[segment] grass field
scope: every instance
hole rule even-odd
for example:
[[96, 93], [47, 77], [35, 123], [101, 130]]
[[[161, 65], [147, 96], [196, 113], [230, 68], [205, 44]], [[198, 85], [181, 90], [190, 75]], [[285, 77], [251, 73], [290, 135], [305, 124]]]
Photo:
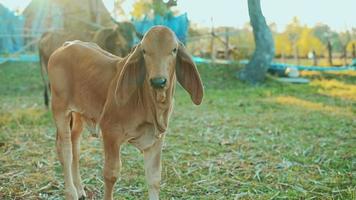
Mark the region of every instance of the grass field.
[[[175, 108], [163, 151], [163, 161], [161, 199], [200, 199], [205, 200], [236, 199], [356, 199], [356, 72], [333, 74], [303, 73], [313, 81], [308, 85], [295, 85], [278, 83], [271, 78], [262, 86], [252, 87], [233, 79], [234, 67], [213, 66], [199, 66], [206, 89], [204, 101], [201, 106], [194, 106], [184, 90], [177, 88]], [[44, 109], [42, 102], [42, 87], [38, 65], [25, 63], [0, 64], [0, 199], [63, 199], [63, 183], [62, 170], [55, 153], [55, 131], [50, 112]], [[103, 156], [101, 139], [84, 132], [82, 141], [81, 172], [89, 199], [101, 199], [103, 195]], [[122, 155], [123, 166], [120, 179], [116, 186], [115, 199], [147, 199], [147, 188], [144, 180], [143, 159], [139, 152], [132, 146], [124, 145]]]

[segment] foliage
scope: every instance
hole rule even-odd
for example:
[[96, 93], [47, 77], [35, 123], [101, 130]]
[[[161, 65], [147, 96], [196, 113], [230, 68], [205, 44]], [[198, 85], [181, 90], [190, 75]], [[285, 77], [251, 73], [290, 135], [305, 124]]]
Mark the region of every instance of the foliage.
[[332, 30], [331, 30], [329, 26], [325, 24], [318, 24], [312, 28], [315, 36], [320, 39], [320, 40], [324, 45], [326, 48], [329, 40], [332, 45], [333, 51], [336, 52], [341, 52], [342, 50], [342, 44], [338, 33]]
[[[347, 72], [336, 74], [303, 73], [304, 76], [311, 78], [313, 85], [296, 85], [282, 84], [269, 79], [262, 87], [252, 87], [235, 80], [232, 75], [236, 67], [201, 65], [199, 67], [206, 90], [206, 96], [201, 106], [193, 106], [188, 95], [181, 88], [177, 88], [175, 107], [163, 151], [163, 177], [161, 193], [161, 199], [311, 199], [356, 199], [354, 135], [356, 130], [355, 121], [356, 108], [354, 99], [350, 99], [356, 83], [356, 73]], [[0, 199], [47, 199], [63, 199], [63, 178], [62, 171], [55, 152], [55, 129], [50, 114], [42, 105], [42, 85], [38, 65], [23, 63], [0, 64]], [[115, 199], [147, 199], [147, 187], [144, 180], [143, 159], [139, 152], [130, 145], [124, 145], [122, 155], [123, 167], [118, 183], [115, 187]], [[89, 199], [102, 199], [103, 191], [103, 179], [102, 175], [103, 157], [101, 140], [85, 132], [82, 137], [81, 173]]]
[[[352, 42], [356, 40], [356, 27], [349, 31], [341, 32], [333, 31], [328, 25], [319, 23], [312, 28], [302, 24], [298, 18], [294, 17], [290, 23], [286, 26], [285, 30], [278, 32], [275, 23], [271, 23], [269, 26], [273, 34], [275, 45], [275, 49], [276, 57], [282, 57], [289, 58], [294, 56], [297, 47], [300, 58], [301, 57], [306, 58], [308, 53], [314, 50], [319, 57], [327, 57], [327, 50], [328, 40], [331, 43], [334, 56], [342, 54], [346, 43], [347, 47], [348, 55], [351, 55], [352, 49]], [[230, 47], [234, 49], [234, 52], [232, 58], [237, 59], [243, 59], [250, 58], [253, 52], [255, 47], [252, 30], [250, 24], [248, 23], [242, 28], [237, 28], [229, 27], [229, 31], [233, 33], [230, 37]], [[203, 37], [199, 40], [194, 40], [194, 43], [189, 44], [197, 55], [210, 55], [210, 38], [206, 37]], [[211, 32], [211, 28], [196, 26], [198, 25], [192, 25], [189, 35], [196, 38], [197, 34], [204, 35]], [[222, 51], [225, 47], [221, 41], [224, 40], [223, 35], [219, 35], [220, 39], [215, 42], [216, 49]], [[227, 27], [215, 27], [214, 30], [218, 33], [224, 33]], [[202, 51], [208, 51], [208, 53], [199, 53]]]
[[297, 45], [299, 48], [299, 54], [304, 57], [306, 57], [309, 52], [314, 51], [315, 51], [317, 55], [323, 55], [326, 49], [325, 47], [320, 40], [316, 37], [314, 35], [311, 29], [304, 27], [302, 31], [299, 39], [297, 43]]
[[165, 16], [170, 13], [171, 13], [169, 6], [161, 0], [137, 0], [133, 5], [133, 9], [131, 13], [132, 16], [136, 19], [140, 19], [147, 15], [149, 16], [154, 15]]
[[356, 39], [354, 40], [349, 42], [347, 46], [347, 50], [348, 52], [352, 52], [353, 50], [353, 45], [354, 45], [356, 49]]
[[275, 38], [274, 39], [275, 43], [276, 55], [279, 56], [283, 54], [286, 55], [291, 55], [293, 52], [293, 48], [291, 43], [287, 34], [275, 34]]
[[136, 1], [133, 5], [133, 9], [131, 13], [131, 14], [134, 18], [139, 19], [150, 13], [151, 9], [150, 4], [149, 2], [144, 0], [139, 0], [141, 1]]
[[244, 25], [246, 26], [241, 29], [239, 29], [237, 36], [231, 37], [231, 43], [236, 46], [238, 47], [242, 47], [243, 48], [239, 49], [238, 54], [239, 58], [244, 58], [249, 57], [253, 53], [255, 46], [254, 38], [253, 35], [252, 31], [248, 23], [248, 25]]
[[352, 38], [351, 39], [351, 35], [349, 31], [344, 31], [346, 32], [340, 32], [339, 35], [343, 48], [345, 48], [348, 44]]
[[320, 41], [320, 39], [315, 36], [313, 30], [306, 26], [302, 26], [298, 18], [294, 17], [291, 23], [287, 25], [285, 31], [279, 34], [275, 34], [275, 38], [276, 52], [277, 55], [282, 55], [282, 54], [291, 56], [296, 52], [295, 48], [299, 48], [298, 49], [299, 56], [306, 57], [310, 51], [315, 51], [319, 55], [323, 55], [326, 49], [325, 45]]

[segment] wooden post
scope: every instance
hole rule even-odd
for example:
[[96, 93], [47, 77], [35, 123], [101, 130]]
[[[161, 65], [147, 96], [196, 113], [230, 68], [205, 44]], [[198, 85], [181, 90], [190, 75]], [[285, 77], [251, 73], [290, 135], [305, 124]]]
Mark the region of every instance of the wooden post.
[[300, 64], [299, 57], [299, 49], [295, 41], [294, 44], [294, 58], [297, 66], [298, 65]]
[[230, 28], [226, 27], [225, 32], [225, 59], [228, 60], [230, 59], [229, 46], [229, 29]]
[[89, 1], [89, 8], [90, 12], [91, 22], [98, 24], [100, 24], [101, 13], [99, 12], [101, 12], [99, 8], [99, 0], [93, 0]]
[[313, 65], [316, 66], [318, 65], [318, 60], [317, 55], [315, 51], [315, 50], [312, 51], [313, 57]]
[[355, 43], [352, 43], [352, 57], [353, 59], [356, 58], [356, 50]]
[[282, 63], [285, 63], [287, 61], [285, 59], [285, 55], [283, 51], [282, 51], [281, 55]]
[[[215, 40], [214, 42], [215, 38], [214, 27], [212, 24], [211, 33], [211, 58], [212, 62], [215, 62], [215, 45], [214, 47]], [[211, 21], [213, 25], [213, 18], [211, 18]]]
[[327, 48], [328, 50], [328, 61], [330, 66], [334, 65], [333, 64], [332, 59], [332, 46], [330, 40], [328, 40]]

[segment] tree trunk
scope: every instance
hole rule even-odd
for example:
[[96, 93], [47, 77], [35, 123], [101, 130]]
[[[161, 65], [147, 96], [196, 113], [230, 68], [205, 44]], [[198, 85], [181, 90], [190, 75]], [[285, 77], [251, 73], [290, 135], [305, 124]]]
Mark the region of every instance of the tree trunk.
[[274, 56], [274, 44], [272, 34], [267, 25], [264, 17], [261, 10], [260, 0], [248, 0], [248, 6], [251, 25], [252, 25], [255, 42], [255, 50], [253, 55], [250, 61], [244, 69], [240, 72], [239, 77], [242, 80], [248, 82], [252, 84], [257, 84], [262, 83], [265, 79], [266, 74], [267, 70], [271, 63]]
[[347, 64], [347, 45], [344, 45], [343, 50], [344, 65], [345, 67]]

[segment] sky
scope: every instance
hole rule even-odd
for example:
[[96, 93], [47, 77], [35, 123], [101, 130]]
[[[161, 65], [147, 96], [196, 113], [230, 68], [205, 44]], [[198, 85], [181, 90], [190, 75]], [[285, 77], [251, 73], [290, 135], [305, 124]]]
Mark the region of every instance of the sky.
[[[263, 13], [268, 23], [275, 22], [279, 31], [283, 31], [285, 26], [296, 16], [300, 19], [301, 23], [309, 26], [313, 26], [318, 23], [324, 23], [329, 25], [334, 30], [339, 31], [343, 31], [347, 29], [356, 28], [356, 0], [261, 0], [262, 8]], [[243, 27], [249, 20], [247, 4], [247, 0], [178, 0], [178, 5], [176, 9], [182, 12], [187, 12], [190, 20], [194, 23], [204, 26], [222, 26]], [[0, 2], [11, 9], [17, 9], [22, 10], [31, 0], [0, 0]], [[128, 14], [132, 8], [132, 5], [135, 0], [126, 0], [123, 7]], [[114, 0], [103, 0], [109, 11], [113, 11], [113, 4]]]

